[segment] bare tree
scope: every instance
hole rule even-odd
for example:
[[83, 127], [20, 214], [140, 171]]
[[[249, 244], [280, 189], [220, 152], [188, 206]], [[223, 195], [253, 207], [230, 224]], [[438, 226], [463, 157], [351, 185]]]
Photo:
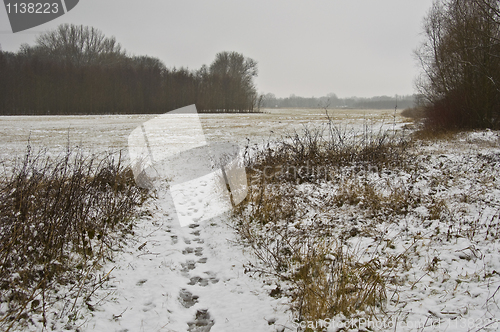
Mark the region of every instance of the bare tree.
[[39, 35], [36, 40], [36, 44], [34, 47], [34, 51], [59, 60], [70, 62], [76, 65], [95, 64], [110, 64], [118, 61], [124, 59], [125, 53], [114, 37], [105, 37], [101, 31], [95, 28], [81, 25], [75, 25], [63, 24], [58, 26], [55, 30]]
[[257, 75], [257, 62], [252, 59], [244, 57], [242, 54], [235, 52], [221, 52], [216, 55], [216, 58], [209, 67], [209, 71], [213, 82], [214, 91], [218, 97], [217, 99], [222, 102], [221, 105], [226, 111], [231, 110], [252, 110], [257, 100], [257, 93], [252, 79]]
[[471, 127], [499, 127], [500, 91], [500, 31], [499, 0], [436, 0], [424, 20], [424, 32], [425, 40], [415, 52], [422, 68], [422, 74], [417, 81], [417, 87], [420, 93], [425, 96], [429, 105], [429, 118], [437, 121], [439, 126]]

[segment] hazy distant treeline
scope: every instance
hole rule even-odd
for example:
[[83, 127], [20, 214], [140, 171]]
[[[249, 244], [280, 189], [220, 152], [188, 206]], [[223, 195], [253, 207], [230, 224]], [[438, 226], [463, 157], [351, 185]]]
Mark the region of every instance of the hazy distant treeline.
[[321, 108], [325, 107], [332, 108], [356, 108], [379, 109], [391, 109], [397, 107], [399, 109], [403, 109], [413, 107], [416, 99], [415, 95], [397, 96], [390, 97], [388, 96], [380, 96], [368, 98], [351, 97], [349, 98], [339, 98], [333, 93], [327, 95], [322, 97], [309, 97], [309, 98], [292, 95], [290, 97], [282, 98], [277, 98], [273, 93], [269, 93], [262, 96], [261, 101], [261, 107], [266, 108], [282, 107], [283, 108]]
[[255, 61], [235, 52], [223, 52], [218, 54], [210, 66], [202, 66], [199, 70], [177, 69], [168, 69], [159, 59], [147, 56], [128, 56], [114, 38], [107, 38], [97, 29], [82, 26], [62, 25], [55, 30], [38, 36], [34, 46], [23, 45], [17, 53], [0, 52], [0, 115], [23, 114], [97, 114], [130, 113], [161, 113], [191, 104], [196, 104], [198, 110], [207, 112], [228, 111], [248, 112], [253, 110], [258, 98], [253, 79], [257, 74], [257, 65]]

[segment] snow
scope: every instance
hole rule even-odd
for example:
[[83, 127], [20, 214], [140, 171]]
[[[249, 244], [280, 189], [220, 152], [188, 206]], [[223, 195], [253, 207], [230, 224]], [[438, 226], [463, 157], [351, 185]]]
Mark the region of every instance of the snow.
[[[82, 330], [97, 331], [187, 331], [190, 323], [196, 322], [197, 313], [206, 310], [208, 319], [197, 323], [201, 326], [211, 325], [210, 331], [276, 331], [279, 325], [290, 325], [291, 315], [286, 311], [288, 302], [284, 299], [275, 299], [268, 296], [268, 291], [261, 281], [243, 273], [243, 265], [247, 260], [244, 249], [234, 244], [235, 238], [234, 234], [225, 224], [226, 215], [214, 219], [209, 223], [193, 224], [189, 227], [181, 227], [170, 215], [173, 210], [173, 204], [166, 191], [159, 190], [157, 200], [150, 202], [148, 208], [152, 213], [151, 217], [143, 219], [129, 245], [113, 264], [104, 267], [105, 271], [114, 268], [109, 281], [93, 296], [96, 309], [81, 327]], [[269, 325], [270, 319], [276, 323]]]
[[[500, 243], [491, 234], [500, 234], [500, 133], [495, 131], [478, 131], [459, 135], [453, 140], [421, 143], [415, 167], [419, 167], [418, 179], [405, 172], [369, 173], [366, 178], [383, 190], [388, 183], [394, 186], [412, 186], [413, 193], [443, 201], [448, 212], [442, 215], [443, 220], [433, 219], [430, 204], [421, 204], [397, 220], [383, 220], [372, 226], [374, 231], [391, 241], [392, 246], [376, 247], [372, 238], [361, 234], [349, 239], [352, 246], [370, 256], [375, 249], [382, 259], [407, 252], [409, 268], [397, 273], [401, 285], [390, 284], [387, 289], [388, 299], [384, 314], [377, 320], [354, 321], [341, 316], [329, 317], [324, 321], [296, 323], [289, 297], [270, 297], [270, 293], [280, 281], [246, 273], [245, 264], [258, 261], [250, 249], [240, 244], [231, 226], [230, 211], [183, 228], [175, 216], [175, 203], [168, 188], [160, 186], [155, 189], [155, 198], [145, 203], [143, 216], [138, 220], [134, 232], [116, 252], [115, 260], [103, 266], [101, 272], [107, 279], [86, 304], [82, 303], [77, 316], [70, 322], [65, 318], [53, 318], [61, 307], [57, 303], [49, 311], [50, 326], [57, 330], [68, 328], [89, 331], [299, 331], [305, 326], [324, 326], [328, 331], [368, 329], [379, 331], [500, 331]], [[55, 151], [64, 146], [70, 131], [71, 141], [94, 150], [126, 147], [128, 134], [137, 126], [154, 116], [69, 117], [1, 117], [0, 126], [5, 139], [1, 150], [4, 159], [23, 152], [27, 137], [31, 135], [31, 143], [47, 146]], [[229, 141], [241, 145], [263, 143], [270, 137], [278, 137], [288, 131], [324, 121], [323, 111], [296, 111], [276, 110], [269, 114], [221, 115], [202, 115], [208, 142]], [[367, 114], [360, 112], [341, 123], [344, 113], [330, 114], [339, 124], [349, 123], [356, 131], [366, 126], [366, 117], [371, 115], [375, 127], [381, 124], [387, 129], [401, 129], [405, 123], [400, 117], [392, 123], [391, 112]], [[311, 222], [311, 214], [320, 213], [319, 218], [334, 220], [344, 227], [352, 227], [352, 219], [362, 224], [365, 217], [354, 207], [343, 207], [334, 211], [311, 211], [301, 222]], [[301, 185], [295, 189], [306, 192], [312, 206], [321, 205], [321, 195], [336, 193], [337, 184], [324, 183], [319, 186]], [[41, 330], [41, 323], [35, 319], [31, 330]]]

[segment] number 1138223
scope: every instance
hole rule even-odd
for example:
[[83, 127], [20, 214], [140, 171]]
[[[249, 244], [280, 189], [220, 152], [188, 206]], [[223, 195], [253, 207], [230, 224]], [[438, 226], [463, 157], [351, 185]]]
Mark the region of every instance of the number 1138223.
[[8, 3], [6, 5], [7, 13], [10, 14], [27, 14], [25, 13], [32, 14], [54, 14], [59, 13], [60, 7], [58, 3]]

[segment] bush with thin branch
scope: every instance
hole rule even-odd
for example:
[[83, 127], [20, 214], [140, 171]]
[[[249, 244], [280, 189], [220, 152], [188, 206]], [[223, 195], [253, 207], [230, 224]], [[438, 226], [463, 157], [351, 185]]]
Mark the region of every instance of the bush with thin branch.
[[71, 301], [73, 305], [66, 305], [66, 312], [60, 312], [59, 316], [70, 315], [78, 299], [84, 299], [98, 282], [92, 275], [107, 258], [111, 257], [113, 248], [120, 237], [132, 231], [136, 208], [146, 197], [146, 192], [136, 187], [131, 170], [123, 165], [121, 157], [111, 154], [86, 156], [80, 152], [70, 151], [57, 157], [52, 157], [42, 151], [34, 154], [29, 146], [24, 159], [0, 179], [0, 326], [7, 331], [18, 323], [25, 324], [32, 313], [41, 314], [46, 325], [45, 311], [58, 300], [51, 291], [64, 286], [68, 292], [63, 296], [65, 301]]

